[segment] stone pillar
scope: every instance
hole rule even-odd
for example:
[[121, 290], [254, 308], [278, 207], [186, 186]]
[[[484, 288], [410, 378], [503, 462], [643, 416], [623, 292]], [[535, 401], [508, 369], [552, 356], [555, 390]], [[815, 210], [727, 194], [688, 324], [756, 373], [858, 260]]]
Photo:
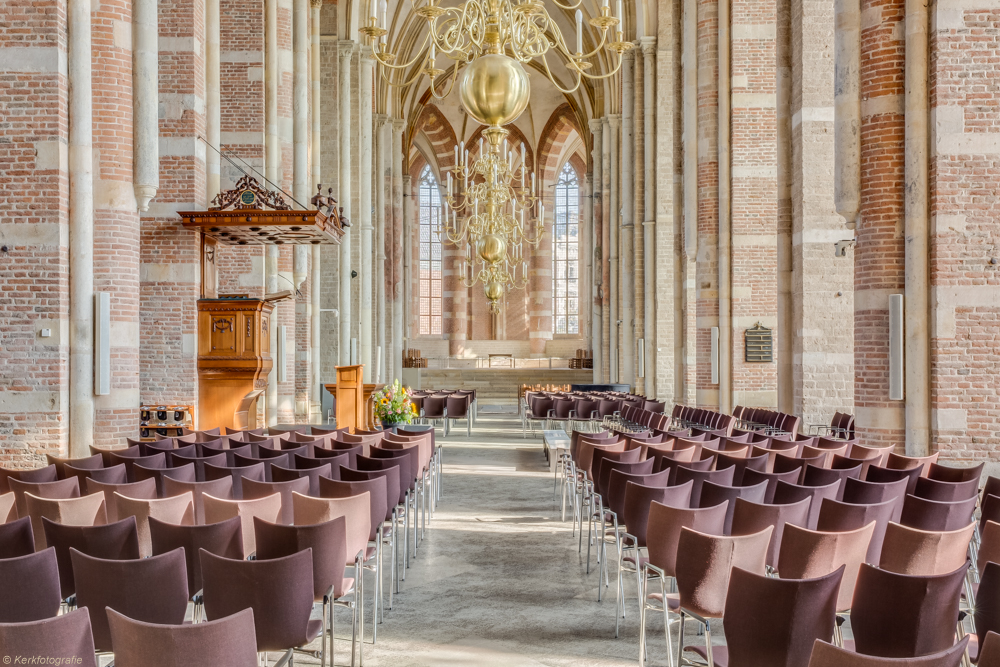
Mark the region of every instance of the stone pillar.
[[906, 454], [913, 456], [927, 456], [930, 452], [931, 397], [930, 330], [930, 246], [928, 157], [929, 139], [928, 50], [928, 6], [916, 0], [905, 0], [905, 165], [904, 169], [905, 271], [904, 328]]
[[835, 202], [837, 213], [841, 215], [850, 227], [854, 228], [860, 207], [861, 167], [861, 101], [860, 82], [861, 30], [861, 0], [834, 0], [835, 78], [834, 84], [835, 98], [835, 123], [834, 127], [835, 149]]
[[631, 49], [624, 54], [621, 72], [622, 82], [622, 102], [620, 150], [620, 173], [621, 241], [619, 267], [620, 277], [620, 316], [621, 324], [618, 328], [620, 347], [619, 375], [623, 381], [635, 387], [634, 358], [635, 337], [634, 320], [635, 316], [634, 299], [634, 221], [635, 205], [634, 176], [634, 128], [635, 98], [634, 81], [635, 50]]
[[[581, 271], [579, 283], [579, 293], [580, 333], [583, 340], [583, 349], [594, 349], [593, 340], [593, 320], [595, 308], [593, 304], [594, 262], [594, 255], [595, 243], [593, 231], [594, 225], [594, 213], [592, 201], [593, 185], [593, 173], [589, 170], [582, 179], [580, 190], [580, 204], [579, 208], [582, 218], [580, 222], [580, 241], [578, 254], [581, 264]], [[581, 137], [585, 145], [589, 143], [587, 137]]]
[[601, 182], [602, 196], [601, 201], [602, 257], [602, 382], [615, 382], [611, 369], [612, 333], [615, 316], [611, 308], [612, 275], [610, 256], [613, 231], [613, 220], [611, 210], [611, 175], [611, 130], [609, 116], [601, 118], [602, 123], [601, 134]]
[[310, 365], [312, 308], [310, 272], [310, 259], [312, 247], [307, 245], [294, 245], [293, 281], [296, 289], [296, 300], [294, 314], [294, 328], [289, 333], [288, 347], [293, 352], [294, 384], [294, 415], [295, 423], [308, 423], [310, 415], [310, 388], [311, 370]]
[[385, 114], [376, 114], [374, 118], [376, 132], [375, 181], [376, 188], [375, 269], [374, 284], [375, 288], [376, 334], [381, 382], [390, 377], [389, 373], [391, 369], [387, 360], [392, 356], [386, 352], [386, 270], [385, 234], [386, 222], [385, 173], [385, 161], [391, 139], [389, 117]]
[[359, 128], [360, 150], [358, 170], [359, 174], [359, 210], [358, 215], [361, 231], [361, 264], [360, 268], [361, 296], [359, 323], [359, 363], [365, 365], [366, 378], [373, 378], [372, 301], [372, 250], [373, 240], [372, 209], [372, 140], [373, 136], [372, 101], [374, 66], [374, 57], [368, 49], [362, 49], [360, 57], [361, 65], [359, 83]]
[[405, 123], [402, 119], [394, 118], [391, 124], [392, 139], [389, 157], [391, 163], [392, 201], [393, 224], [391, 237], [392, 281], [391, 297], [392, 301], [392, 348], [393, 368], [401, 379], [402, 373], [402, 354], [405, 336], [404, 311], [409, 300], [404, 297], [404, 240], [408, 232], [408, 223], [403, 214], [403, 176], [402, 133]]
[[[339, 144], [340, 154], [338, 202], [347, 218], [351, 219], [352, 166], [351, 161], [351, 66], [356, 44], [343, 39], [339, 44], [339, 103], [340, 139]], [[340, 365], [347, 365], [351, 363], [350, 344], [352, 334], [351, 305], [352, 284], [351, 280], [351, 228], [347, 228], [341, 241], [339, 270], [340, 286], [339, 312], [340, 318]]]
[[[272, 363], [272, 368], [268, 374], [268, 382], [265, 394], [266, 402], [266, 422], [269, 427], [278, 423], [279, 398], [278, 376], [277, 371], [278, 365], [285, 362], [278, 356], [277, 334], [280, 323], [280, 304], [274, 309], [270, 319], [268, 332]], [[275, 293], [279, 290], [278, 277], [280, 254], [279, 247], [273, 244], [266, 246], [265, 265], [265, 294]]]
[[682, 90], [683, 218], [681, 228], [683, 250], [680, 276], [683, 289], [676, 311], [678, 325], [677, 346], [681, 351], [680, 364], [676, 370], [678, 377], [677, 400], [693, 406], [697, 401], [697, 347], [696, 334], [697, 274], [699, 198], [698, 172], [699, 98], [698, 0], [683, 0], [682, 55]]
[[155, 197], [159, 184], [158, 79], [158, 24], [156, 0], [134, 0], [133, 5], [132, 28], [133, 83], [133, 185], [139, 211], [147, 212], [150, 201]]
[[656, 38], [641, 38], [641, 45], [643, 56], [644, 121], [643, 150], [645, 178], [644, 182], [643, 243], [643, 309], [644, 371], [646, 396], [654, 398], [658, 395], [656, 383], [656, 320], [654, 307], [656, 259], [656, 231], [655, 212], [656, 192], [655, 149], [654, 144], [656, 131], [655, 124], [656, 95], [655, 88], [655, 58]]
[[633, 156], [631, 161], [633, 172], [633, 186], [630, 192], [633, 209], [633, 228], [632, 235], [633, 249], [631, 254], [633, 265], [630, 297], [633, 301], [633, 309], [634, 315], [632, 329], [634, 341], [633, 358], [634, 390], [639, 395], [647, 395], [647, 386], [644, 374], [644, 346], [643, 339], [645, 328], [645, 284], [644, 280], [645, 244], [642, 224], [644, 209], [644, 193], [647, 181], [652, 177], [645, 172], [645, 116], [644, 112], [645, 96], [643, 72], [645, 68], [641, 51], [635, 48], [633, 72], [633, 125], [632, 140]]
[[278, 184], [280, 176], [281, 149], [279, 130], [278, 93], [280, 82], [280, 74], [278, 52], [278, 0], [265, 0], [265, 18], [264, 22], [265, 42], [265, 64], [264, 68], [265, 86], [265, 177], [273, 184]]
[[303, 207], [310, 208], [309, 200], [313, 194], [312, 177], [309, 164], [310, 139], [310, 106], [311, 70], [309, 61], [311, 37], [309, 27], [310, 0], [293, 0], [293, 53], [294, 57], [293, 86], [293, 135], [294, 197]]
[[592, 243], [586, 252], [590, 253], [592, 296], [591, 302], [591, 348], [593, 359], [593, 383], [603, 383], [603, 300], [602, 295], [603, 273], [603, 250], [604, 244], [602, 228], [603, 172], [602, 168], [603, 164], [603, 122], [599, 119], [591, 119], [590, 128], [593, 137], [592, 142], [591, 160], [592, 172], [590, 191], [592, 195], [591, 203], [588, 207], [591, 211], [591, 235]]
[[94, 211], [91, 37], [91, 0], [71, 0], [68, 4], [68, 46], [67, 53], [69, 80], [69, 219], [70, 357], [69, 372], [70, 457], [89, 456], [89, 447], [94, 441], [94, 310], [93, 306], [94, 284]]
[[862, 104], [861, 111], [861, 170], [860, 215], [856, 230], [857, 244], [855, 255], [855, 400], [856, 432], [863, 443], [874, 445], [900, 444], [905, 441], [904, 403], [889, 399], [889, 295], [904, 293], [904, 133], [904, 0], [862, 0], [860, 80]]
[[[411, 268], [412, 264], [412, 229], [414, 224], [413, 213], [413, 199], [412, 178], [404, 169], [402, 177], [402, 230], [401, 241], [403, 245], [403, 266], [401, 286], [402, 290], [404, 338], [405, 342], [404, 347], [409, 344], [411, 338], [412, 316], [412, 302], [413, 292]], [[398, 155], [396, 159], [401, 159], [403, 155]]]
[[205, 96], [206, 138], [209, 145], [206, 149], [206, 195], [209, 202], [221, 191], [221, 157], [218, 150], [222, 148], [221, 131], [221, 86], [220, 51], [221, 41], [220, 0], [205, 0]]
[[[311, 250], [310, 275], [311, 280], [310, 289], [311, 310], [310, 317], [310, 386], [309, 390], [310, 406], [310, 423], [323, 423], [321, 387], [322, 377], [321, 346], [321, 304], [322, 250], [320, 246], [313, 246]], [[312, 176], [309, 190], [312, 192], [316, 186], [322, 183], [321, 154], [321, 106], [320, 29], [321, 11], [323, 0], [310, 0], [311, 13], [310, 22], [311, 39], [310, 44], [310, 63], [311, 95], [310, 100], [312, 129], [310, 163]]]
[[620, 173], [621, 114], [610, 114], [609, 119], [609, 148], [610, 152], [609, 185], [610, 199], [609, 212], [610, 242], [609, 246], [610, 298], [610, 334], [609, 339], [612, 358], [611, 383], [622, 382], [622, 361], [621, 338], [623, 327], [621, 307], [621, 291], [619, 268], [619, 249], [621, 237], [621, 209], [622, 203]]
[[[717, 132], [718, 244], [717, 278], [718, 284], [718, 371], [717, 404], [720, 412], [731, 413], [732, 381], [732, 250], [731, 246], [733, 235], [732, 202], [732, 176], [731, 131], [732, 101], [731, 58], [732, 44], [730, 32], [731, 10], [731, 0], [718, 0], [718, 30], [717, 40], [718, 60], [717, 92], [718, 108]], [[765, 64], [762, 69], [765, 73], [774, 65]], [[762, 5], [769, 0], [758, 0]]]

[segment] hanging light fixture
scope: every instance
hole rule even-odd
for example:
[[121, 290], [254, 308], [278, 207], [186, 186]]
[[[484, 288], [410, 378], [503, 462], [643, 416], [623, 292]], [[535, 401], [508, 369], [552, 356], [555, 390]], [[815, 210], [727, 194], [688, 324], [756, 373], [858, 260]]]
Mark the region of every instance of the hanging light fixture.
[[486, 141], [480, 138], [479, 154], [471, 164], [463, 142], [456, 149], [456, 167], [448, 173], [444, 231], [449, 242], [467, 248], [461, 269], [462, 282], [467, 287], [482, 281], [492, 314], [500, 312], [500, 302], [508, 287], [522, 289], [527, 283], [527, 263], [524, 258], [523, 245], [537, 246], [542, 237], [544, 208], [537, 195], [535, 175], [527, 169], [525, 145], [521, 145], [520, 158], [507, 149], [507, 129], [500, 127], [490, 127], [483, 131]]
[[[462, 105], [470, 116], [487, 127], [482, 133], [487, 142], [471, 165], [464, 144], [456, 151], [456, 165], [450, 174], [446, 211], [452, 212], [445, 228], [449, 241], [457, 245], [466, 244], [462, 280], [468, 286], [482, 281], [492, 313], [497, 313], [506, 288], [523, 288], [527, 282], [527, 265], [523, 253], [524, 242], [536, 247], [542, 236], [544, 209], [535, 191], [535, 175], [530, 173], [530, 191], [526, 185], [527, 168], [523, 144], [520, 164], [515, 168], [515, 155], [507, 150], [508, 129], [501, 127], [515, 121], [528, 105], [531, 84], [522, 63], [539, 59], [550, 82], [564, 94], [576, 91], [584, 79], [605, 79], [621, 69], [622, 54], [634, 46], [622, 38], [623, 0], [617, 0], [617, 17], [610, 16], [609, 0], [601, 0], [600, 15], [588, 21], [598, 34], [597, 48], [584, 54], [582, 0], [568, 5], [552, 0], [561, 10], [576, 10], [576, 50], [572, 50], [541, 0], [464, 0], [455, 7], [443, 7], [429, 0], [413, 9], [426, 20], [428, 29], [413, 60], [395, 65], [397, 56], [387, 48], [386, 0], [371, 0], [379, 9], [360, 30], [367, 37], [384, 79], [392, 85], [410, 86], [422, 73], [429, 77], [431, 95], [441, 100], [454, 88], [460, 70], [464, 70], [459, 88]], [[563, 87], [553, 75], [546, 57], [554, 51], [561, 55], [573, 77], [570, 87]], [[455, 61], [450, 84], [439, 94], [434, 80], [446, 72], [435, 67], [438, 52]], [[603, 49], [614, 55], [613, 68], [603, 74], [591, 74], [592, 60]], [[405, 70], [423, 62], [409, 81], [392, 81], [385, 70]], [[608, 38], [608, 30], [617, 27], [612, 42]], [[453, 191], [453, 173], [460, 192]]]

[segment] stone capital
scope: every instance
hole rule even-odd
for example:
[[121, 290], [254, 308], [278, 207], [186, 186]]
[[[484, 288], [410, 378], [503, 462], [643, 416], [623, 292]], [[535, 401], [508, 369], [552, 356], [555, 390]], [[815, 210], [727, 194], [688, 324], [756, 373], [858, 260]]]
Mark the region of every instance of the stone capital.
[[380, 128], [390, 123], [390, 118], [387, 114], [381, 113], [374, 113], [373, 116], [373, 122]]
[[369, 67], [373, 67], [376, 61], [375, 55], [370, 48], [365, 47], [360, 50], [360, 59], [363, 66]]
[[610, 125], [613, 129], [619, 129], [621, 124], [621, 120], [622, 118], [621, 114], [610, 114], [608, 117], [608, 121]]
[[633, 64], [635, 60], [635, 49], [629, 49], [621, 55], [622, 63], [625, 64]]
[[639, 39], [639, 45], [647, 59], [651, 57], [655, 54], [656, 46], [656, 37], [643, 37]]
[[589, 122], [589, 126], [591, 130], [594, 134], [600, 133], [603, 129], [603, 123], [602, 119], [599, 118], [595, 119], [591, 119]]
[[341, 61], [348, 60], [353, 56], [356, 44], [350, 40], [340, 40], [338, 43], [338, 53]]
[[402, 132], [405, 127], [405, 120], [400, 118], [392, 118], [391, 120], [394, 131], [398, 132]]
[[324, 3], [323, 0], [310, 0], [310, 6], [314, 9], [320, 9]]

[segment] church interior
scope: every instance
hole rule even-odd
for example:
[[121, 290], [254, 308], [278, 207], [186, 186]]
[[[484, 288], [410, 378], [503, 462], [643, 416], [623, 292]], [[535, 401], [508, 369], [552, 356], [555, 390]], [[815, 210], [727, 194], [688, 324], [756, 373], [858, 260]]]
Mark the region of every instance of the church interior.
[[18, 592], [0, 603], [0, 656], [78, 657], [82, 665], [520, 665], [1000, 666], [1000, 551], [1000, 1], [982, 0], [0, 0], [0, 588]]

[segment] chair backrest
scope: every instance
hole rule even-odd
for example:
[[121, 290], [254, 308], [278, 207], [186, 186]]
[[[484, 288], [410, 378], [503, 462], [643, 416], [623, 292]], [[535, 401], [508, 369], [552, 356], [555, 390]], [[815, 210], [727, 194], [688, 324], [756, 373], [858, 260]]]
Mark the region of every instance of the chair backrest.
[[28, 512], [25, 500], [25, 492], [40, 498], [57, 499], [76, 498], [81, 496], [78, 478], [74, 476], [67, 479], [60, 479], [55, 481], [38, 483], [32, 482], [26, 482], [11, 478], [9, 482], [10, 490], [14, 493], [18, 516], [27, 516]]
[[[449, 419], [466, 419], [469, 415], [469, 398], [457, 396], [449, 396], [446, 400], [446, 408]], [[569, 400], [569, 405], [566, 409], [567, 414], [572, 409], [574, 402]]]
[[[630, 461], [626, 459], [636, 458], [632, 453], [640, 453], [639, 449], [622, 452], [596, 452], [600, 454], [609, 454], [612, 458], [607, 457], [599, 459], [600, 466], [596, 483], [597, 491], [607, 504], [611, 474], [613, 470], [618, 470], [624, 473], [635, 475], [651, 474], [654, 468], [655, 460], [650, 458], [643, 461]], [[616, 460], [617, 456], [629, 454], [624, 460]]]
[[913, 493], [915, 490], [916, 482], [920, 475], [921, 470], [920, 466], [907, 469], [891, 469], [872, 465], [867, 468], [865, 478], [866, 481], [883, 483], [896, 481], [900, 479], [907, 479], [906, 493]]
[[169, 478], [164, 478], [164, 497], [172, 497], [191, 492], [194, 505], [195, 525], [205, 524], [204, 495], [211, 495], [217, 498], [228, 499], [233, 499], [233, 479], [229, 476], [201, 482], [189, 482], [176, 480]]
[[894, 501], [894, 508], [891, 521], [900, 521], [907, 485], [907, 479], [884, 482], [878, 482], [849, 478], [844, 480], [841, 500], [846, 503], [861, 504], [877, 504], [890, 500]]
[[369, 540], [374, 541], [382, 524], [386, 519], [388, 508], [387, 500], [388, 494], [388, 485], [385, 477], [373, 479], [356, 481], [320, 479], [320, 498], [350, 498], [365, 492], [370, 493], [370, 527]]
[[750, 535], [772, 525], [773, 529], [766, 556], [766, 564], [772, 568], [777, 568], [779, 552], [785, 527], [788, 524], [804, 527], [808, 520], [808, 514], [811, 500], [807, 498], [795, 503], [780, 505], [755, 503], [743, 498], [737, 498], [734, 503], [731, 531], [731, 535]]
[[913, 575], [937, 575], [954, 571], [965, 562], [968, 549], [976, 527], [975, 522], [970, 522], [966, 527], [951, 531], [925, 531], [894, 523], [889, 524], [887, 528], [879, 567], [895, 573]]
[[[0, 560], [0, 589], [3, 593], [0, 597], [0, 623], [21, 623], [54, 617], [58, 614], [61, 600], [57, 559], [54, 548], [50, 547], [27, 555]], [[0, 645], [0, 650], [5, 652], [6, 646]]]
[[[371, 457], [391, 461], [399, 465], [400, 469], [401, 485], [408, 490], [415, 489], [417, 476], [420, 469], [419, 458], [419, 452], [414, 448], [396, 450], [390, 449], [372, 448]], [[339, 479], [339, 475], [335, 477], [331, 475], [331, 479]], [[360, 468], [360, 462], [355, 464]]]
[[[194, 466], [194, 479], [184, 478], [188, 481], [207, 481], [206, 465], [225, 466], [230, 465], [231, 460], [237, 453], [245, 450], [241, 448], [237, 450], [210, 452], [203, 456], [199, 456], [196, 452], [182, 452], [178, 450], [169, 454], [175, 467], [190, 464]], [[133, 475], [139, 475], [133, 468]], [[174, 476], [175, 480], [181, 478]]]
[[309, 642], [308, 627], [314, 599], [313, 590], [312, 550], [307, 548], [286, 557], [261, 560], [240, 560], [226, 558], [201, 550], [200, 555], [204, 580], [203, 594], [205, 611], [209, 619], [221, 619], [248, 608], [253, 610], [257, 651], [284, 651]]
[[813, 487], [794, 484], [783, 481], [778, 481], [773, 499], [774, 504], [787, 504], [795, 502], [807, 497], [811, 499], [810, 511], [807, 526], [811, 529], [815, 529], [822, 502], [824, 498], [837, 499], [842, 482], [836, 481], [825, 486], [817, 486]]
[[871, 564], [877, 564], [881, 557], [885, 535], [895, 504], [893, 500], [875, 504], [859, 504], [845, 503], [825, 497], [822, 502], [816, 528], [821, 532], [837, 532], [855, 530], [863, 527], [874, 521], [875, 524], [864, 561]]
[[666, 505], [677, 507], [684, 507], [690, 504], [691, 485], [676, 486], [672, 487], [646, 486], [627, 481], [623, 513], [619, 518], [619, 523], [626, 526], [629, 533], [635, 537], [639, 547], [646, 546], [648, 517], [651, 503], [656, 502]]
[[190, 462], [173, 468], [147, 468], [137, 465], [133, 466], [133, 475], [137, 482], [147, 479], [151, 479], [155, 481], [158, 494], [163, 497], [163, 478], [168, 477], [176, 480], [192, 482], [196, 481], [195, 464]]
[[[74, 469], [72, 466], [66, 466], [67, 471], [73, 473], [80, 481], [82, 493], [91, 493], [87, 488], [87, 480], [92, 480], [97, 482], [115, 484], [123, 484], [127, 483], [127, 475], [125, 467], [122, 463], [108, 467], [95, 469], [81, 470]], [[82, 477], [80, 473], [86, 473]]]
[[346, 517], [339, 517], [320, 524], [295, 526], [285, 526], [254, 518], [257, 547], [257, 560], [264, 560], [285, 557], [308, 548], [313, 552], [313, 595], [315, 600], [322, 602], [328, 590], [333, 587], [333, 598], [340, 598], [345, 592], [345, 573], [347, 546]]
[[[811, 464], [807, 464], [805, 470], [802, 481], [803, 486], [824, 486], [850, 478], [859, 479], [863, 466], [859, 464], [853, 467], [847, 468], [819, 468]], [[839, 490], [839, 495], [843, 496], [843, 483]]]
[[217, 498], [206, 494], [204, 498], [206, 524], [216, 523], [235, 517], [239, 517], [241, 521], [244, 554], [249, 557], [256, 550], [253, 527], [253, 517], [260, 517], [272, 522], [277, 522], [280, 516], [282, 501], [280, 492], [262, 498], [252, 499], [229, 500]]
[[716, 469], [723, 469], [733, 466], [734, 470], [733, 484], [737, 486], [742, 485], [744, 474], [747, 469], [750, 469], [765, 473], [769, 458], [767, 453], [762, 454], [755, 456], [745, 456], [743, 457], [733, 456], [724, 452], [720, 452], [714, 455], [716, 463]]
[[[983, 655], [988, 634], [1000, 632], [1000, 563], [991, 561], [986, 563], [981, 571], [979, 585], [976, 592], [974, 610], [974, 625], [977, 636], [980, 652], [978, 664], [982, 665]], [[992, 652], [994, 663], [1000, 660], [1000, 652]]]
[[894, 452], [890, 452], [885, 462], [885, 467], [891, 469], [905, 470], [915, 468], [920, 468], [920, 476], [926, 477], [929, 473], [929, 469], [930, 464], [938, 462], [939, 452], [935, 452], [927, 456], [919, 457], [913, 457], [898, 454]]
[[93, 494], [76, 498], [60, 499], [49, 499], [37, 497], [30, 493], [26, 493], [25, 497], [34, 536], [36, 550], [45, 548], [46, 544], [41, 521], [43, 517], [48, 518], [52, 521], [69, 525], [86, 526], [100, 525], [106, 523], [106, 514], [104, 494]]
[[731, 534], [732, 520], [735, 509], [735, 501], [740, 497], [754, 503], [763, 503], [767, 485], [765, 481], [752, 486], [731, 486], [716, 484], [707, 480], [703, 485], [699, 502], [699, 507], [713, 507], [724, 502], [728, 502], [723, 534], [727, 535]]
[[141, 499], [154, 499], [158, 498], [156, 479], [148, 478], [136, 482], [117, 484], [100, 482], [93, 479], [85, 480], [87, 494], [103, 493], [105, 499], [107, 522], [114, 522], [119, 520], [118, 507], [115, 497], [115, 493], [128, 498]]
[[371, 531], [371, 494], [366, 491], [355, 496], [343, 498], [316, 498], [293, 494], [295, 525], [310, 525], [322, 523], [343, 516], [346, 520], [346, 565], [353, 565], [358, 554], [365, 555]]
[[261, 481], [265, 481], [265, 466], [263, 462], [258, 462], [248, 466], [219, 466], [211, 464], [205, 464], [205, 477], [206, 481], [217, 479], [228, 476], [232, 479], [232, 494], [234, 499], [242, 499], [242, 479], [245, 477]]
[[[293, 480], [306, 480], [306, 490], [301, 493], [307, 495], [319, 495], [320, 483], [320, 478], [334, 478], [332, 471], [332, 464], [325, 459], [316, 459], [323, 462], [314, 467], [293, 469], [273, 464], [270, 469], [272, 482], [276, 483], [283, 482], [289, 482]], [[339, 465], [336, 477], [339, 478]]]
[[133, 620], [113, 610], [107, 612], [110, 632], [115, 652], [115, 666], [120, 667], [172, 667], [183, 664], [201, 664], [219, 667], [256, 667], [258, 658], [254, 624], [253, 609], [245, 609], [223, 618], [195, 624], [163, 625]]
[[981, 575], [986, 564], [990, 561], [1000, 563], [1000, 523], [991, 520], [986, 522], [981, 529], [981, 536], [977, 551], [977, 568]]
[[774, 496], [779, 482], [783, 482], [794, 484], [799, 478], [801, 474], [801, 470], [797, 468], [793, 470], [780, 473], [768, 472], [764, 472], [749, 468], [744, 470], [742, 485], [754, 485], [764, 480], [768, 483], [765, 494], [765, 502], [770, 503], [774, 502]]
[[981, 462], [977, 465], [968, 467], [956, 467], [943, 465], [935, 462], [928, 465], [927, 478], [935, 480], [955, 483], [975, 480], [977, 486], [981, 480], [983, 470], [985, 466], [985, 462]]
[[294, 519], [292, 499], [292, 493], [297, 492], [304, 495], [309, 495], [310, 487], [310, 480], [306, 477], [295, 477], [287, 481], [260, 482], [248, 479], [243, 480], [243, 500], [254, 500], [268, 497], [276, 493], [280, 495], [280, 505], [279, 522], [285, 525], [291, 525]]
[[189, 598], [201, 590], [203, 585], [199, 550], [203, 549], [212, 553], [229, 558], [242, 559], [244, 556], [242, 534], [242, 523], [238, 516], [226, 520], [206, 525], [177, 525], [150, 518], [149, 523], [153, 555], [168, 553], [180, 548], [184, 549]]
[[62, 479], [73, 475], [66, 470], [66, 465], [70, 465], [79, 470], [102, 468], [104, 467], [104, 462], [103, 457], [99, 454], [94, 454], [88, 457], [72, 458], [68, 458], [56, 457], [47, 453], [46, 457], [48, 464], [56, 466], [57, 479]]
[[828, 641], [832, 638], [835, 624], [837, 595], [844, 567], [821, 577], [809, 579], [777, 579], [733, 567], [726, 598], [724, 619], [728, 656], [731, 664], [767, 667], [801, 667], [807, 664], [816, 640]]
[[867, 525], [854, 531], [828, 532], [817, 531], [786, 524], [778, 559], [778, 572], [783, 578], [798, 579], [814, 578], [826, 575], [843, 565], [846, 566], [839, 593], [837, 611], [850, 609], [859, 570], [865, 559], [875, 525], [873, 521]]
[[[379, 478], [385, 479], [385, 493], [386, 497], [385, 510], [382, 521], [391, 521], [394, 510], [400, 498], [400, 482], [398, 465], [378, 470], [356, 470], [348, 468], [341, 468], [341, 481], [349, 483], [370, 481]], [[352, 487], [355, 491], [354, 495], [361, 490], [376, 490], [374, 486], [369, 489], [368, 487]], [[377, 503], [373, 503], [372, 512], [377, 511]], [[366, 457], [359, 457], [359, 460]]]
[[[978, 656], [977, 667], [1000, 667], [1000, 634], [993, 631], [986, 632], [985, 638], [980, 638], [980, 644]], [[969, 638], [967, 637], [961, 643], [967, 642]]]
[[793, 457], [780, 454], [776, 455], [773, 462], [772, 471], [776, 473], [788, 472], [794, 470], [798, 470], [800, 474], [799, 479], [794, 483], [801, 483], [805, 470], [806, 465], [812, 464], [819, 467], [823, 467], [823, 462], [825, 458], [825, 454], [820, 454], [812, 456]]
[[124, 464], [126, 468], [127, 479], [130, 483], [136, 481], [134, 477], [134, 465], [138, 464], [149, 468], [166, 467], [166, 463], [165, 452], [159, 452], [155, 454], [147, 456], [125, 456], [117, 451], [112, 451], [111, 454], [115, 464]]
[[961, 594], [968, 564], [966, 563], [953, 572], [939, 575], [919, 576], [900, 574], [863, 564], [859, 573], [850, 615], [856, 650], [867, 655], [887, 657], [916, 657], [945, 650], [954, 644]]
[[152, 623], [182, 624], [188, 603], [185, 557], [181, 549], [151, 557], [132, 560], [113, 560], [91, 557], [72, 548], [70, 552], [76, 584], [77, 604], [90, 610], [95, 649], [100, 652], [111, 651], [112, 645], [105, 608], [109, 607], [131, 618]]
[[624, 516], [624, 508], [626, 488], [628, 481], [645, 486], [651, 486], [666, 487], [669, 479], [670, 470], [665, 470], [658, 473], [644, 474], [631, 474], [616, 470], [612, 470], [609, 480], [606, 506], [618, 517]]
[[[935, 501], [907, 494], [903, 502], [899, 522], [910, 527], [925, 530], [942, 530], [947, 531], [960, 529], [967, 525], [971, 520], [976, 507], [977, 497], [953, 502]], [[983, 515], [989, 517], [990, 507], [988, 503], [984, 501], [983, 506]]]
[[677, 507], [653, 501], [649, 507], [646, 532], [646, 544], [650, 563], [663, 570], [666, 576], [675, 576], [679, 542], [681, 529], [685, 527], [708, 535], [722, 535], [728, 506], [724, 503], [713, 507], [701, 508]]
[[406, 460], [399, 460], [374, 456], [370, 457], [360, 456], [357, 460], [357, 467], [354, 471], [355, 475], [365, 472], [370, 473], [377, 473], [395, 468], [395, 471], [386, 473], [389, 497], [392, 498], [393, 479], [397, 489], [395, 498], [391, 500], [389, 511], [395, 505], [403, 505], [405, 498], [405, 493], [408, 488], [407, 474], [410, 470]]
[[66, 599], [75, 593], [75, 586], [70, 549], [74, 549], [90, 556], [111, 560], [135, 559], [140, 558], [138, 536], [134, 517], [128, 517], [120, 521], [98, 526], [69, 526], [53, 522], [46, 518], [42, 519], [43, 527], [47, 542], [55, 550], [59, 571], [61, 598]]
[[735, 466], [721, 470], [707, 471], [697, 470], [684, 465], [678, 465], [674, 472], [673, 483], [678, 485], [689, 481], [693, 482], [691, 497], [691, 506], [699, 507], [703, 506], [700, 501], [703, 485], [707, 482], [712, 482], [718, 485], [732, 486]]
[[6, 494], [11, 491], [9, 484], [9, 479], [15, 479], [26, 482], [50, 482], [58, 480], [58, 473], [55, 465], [51, 464], [42, 468], [30, 469], [8, 469], [0, 468], [0, 493]]
[[31, 521], [29, 517], [17, 518], [5, 523], [0, 523], [0, 559], [18, 557], [35, 552], [35, 547]]
[[770, 539], [772, 528], [768, 527], [755, 534], [743, 536], [722, 536], [708, 535], [685, 527], [681, 529], [676, 566], [676, 581], [681, 607], [705, 618], [717, 618], [723, 616], [731, 571], [736, 568], [763, 575], [765, 571], [766, 552]]
[[159, 499], [139, 499], [127, 498], [117, 493], [114, 494], [120, 520], [129, 516], [134, 516], [136, 521], [139, 543], [140, 554], [144, 559], [152, 554], [152, 550], [149, 531], [149, 518], [153, 517], [169, 523], [184, 525], [191, 525], [195, 523], [194, 516], [193, 495], [189, 492], [177, 496]]
[[74, 656], [79, 662], [72, 663], [81, 667], [99, 667], [95, 654], [88, 610], [82, 607], [59, 616], [48, 617], [40, 620], [21, 623], [8, 623], [0, 622], [0, 644], [6, 656], [37, 656], [40, 664], [58, 664], [68, 656]]
[[978, 484], [980, 480], [976, 479], [955, 482], [938, 480], [927, 477], [919, 477], [916, 482], [914, 492], [916, 496], [932, 500], [951, 502], [977, 497], [979, 489]]
[[[940, 652], [915, 658], [886, 658], [864, 655], [851, 650], [840, 648], [824, 641], [816, 640], [809, 662], [807, 667], [959, 667], [969, 641], [969, 637], [965, 637], [951, 647]], [[985, 665], [980, 661], [980, 667], [994, 667]]]

